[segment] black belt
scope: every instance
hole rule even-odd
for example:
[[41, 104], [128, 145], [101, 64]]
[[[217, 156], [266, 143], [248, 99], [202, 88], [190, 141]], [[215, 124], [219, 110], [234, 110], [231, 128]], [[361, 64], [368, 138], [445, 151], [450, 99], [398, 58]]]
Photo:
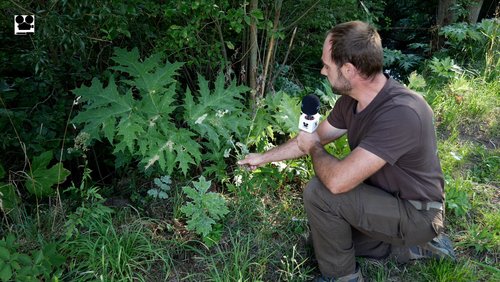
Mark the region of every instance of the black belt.
[[428, 210], [432, 208], [433, 209], [444, 210], [444, 206], [443, 203], [439, 202], [425, 202], [412, 200], [408, 200], [408, 202], [412, 204], [417, 210]]

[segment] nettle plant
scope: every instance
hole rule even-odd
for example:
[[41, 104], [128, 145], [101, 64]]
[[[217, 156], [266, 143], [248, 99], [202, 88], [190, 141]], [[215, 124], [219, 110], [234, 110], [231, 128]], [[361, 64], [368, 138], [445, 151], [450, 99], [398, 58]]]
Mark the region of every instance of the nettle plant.
[[[141, 61], [137, 47], [131, 51], [116, 49], [112, 59], [117, 65], [109, 69], [122, 73], [111, 76], [106, 86], [95, 77], [90, 86], [83, 86], [72, 91], [85, 103], [82, 110], [72, 121], [83, 126], [83, 131], [89, 133], [92, 140], [99, 140], [103, 138], [113, 145], [115, 155], [131, 160], [139, 160], [141, 167], [146, 171], [156, 171], [168, 176], [181, 171], [185, 176], [192, 167], [203, 165], [206, 172], [225, 173], [226, 169], [224, 152], [232, 148], [233, 141], [242, 139], [250, 121], [246, 113], [241, 94], [249, 90], [244, 86], [237, 86], [234, 81], [226, 87], [223, 75], [219, 75], [214, 84], [213, 91], [209, 87], [209, 82], [199, 75], [198, 79], [199, 91], [193, 94], [189, 88], [181, 96], [177, 92], [178, 84], [175, 77], [182, 64], [165, 62], [160, 54], [155, 54]], [[176, 97], [183, 96], [182, 100]]]

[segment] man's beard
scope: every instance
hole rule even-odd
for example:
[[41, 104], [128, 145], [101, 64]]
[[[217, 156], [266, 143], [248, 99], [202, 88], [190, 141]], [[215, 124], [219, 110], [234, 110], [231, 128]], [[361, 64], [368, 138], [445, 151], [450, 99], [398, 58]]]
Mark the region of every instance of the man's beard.
[[338, 73], [338, 83], [332, 86], [333, 91], [341, 95], [349, 95], [350, 91], [352, 90], [352, 86], [350, 82], [344, 77], [339, 68]]

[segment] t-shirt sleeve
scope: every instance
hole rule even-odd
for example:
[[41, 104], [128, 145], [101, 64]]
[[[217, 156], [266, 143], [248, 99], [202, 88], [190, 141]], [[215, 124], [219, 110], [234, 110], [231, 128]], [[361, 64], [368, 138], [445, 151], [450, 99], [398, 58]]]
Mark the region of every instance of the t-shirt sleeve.
[[334, 127], [340, 129], [347, 129], [347, 125], [344, 116], [345, 118], [345, 114], [344, 112], [348, 106], [346, 97], [342, 96], [336, 102], [333, 109], [330, 113], [327, 118], [328, 122]]
[[422, 128], [420, 119], [416, 112], [410, 108], [402, 106], [392, 109], [378, 116], [363, 139], [361, 141], [359, 146], [373, 153], [383, 159], [392, 166], [401, 156], [415, 148], [420, 142], [421, 132]]

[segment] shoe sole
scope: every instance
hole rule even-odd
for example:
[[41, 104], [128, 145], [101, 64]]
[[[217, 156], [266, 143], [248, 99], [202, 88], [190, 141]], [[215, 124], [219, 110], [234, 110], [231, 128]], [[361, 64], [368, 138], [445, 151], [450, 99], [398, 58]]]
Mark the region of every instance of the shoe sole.
[[[432, 253], [431, 257], [442, 259], [451, 259], [452, 261], [456, 261], [456, 258], [453, 249], [451, 241], [446, 237], [440, 236], [439, 240], [434, 240], [428, 243], [421, 247], [425, 250]], [[438, 244], [443, 246], [445, 247], [440, 247], [433, 244]]]

